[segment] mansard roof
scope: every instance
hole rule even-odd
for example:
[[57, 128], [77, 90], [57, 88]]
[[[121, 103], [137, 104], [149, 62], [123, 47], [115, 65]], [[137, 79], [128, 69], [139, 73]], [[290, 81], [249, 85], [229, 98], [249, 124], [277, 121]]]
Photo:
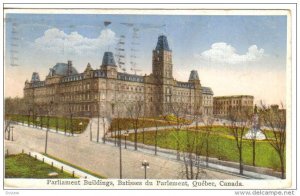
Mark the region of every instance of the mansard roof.
[[[62, 82], [66, 82], [77, 81], [85, 79], [84, 73], [80, 73], [80, 74], [73, 75], [64, 77], [62, 80]], [[93, 72], [93, 76], [91, 77], [98, 78], [106, 78], [106, 73], [104, 71], [100, 70], [94, 70]]]
[[31, 87], [35, 87], [33, 88], [45, 86], [45, 81], [35, 81], [37, 82], [33, 82], [31, 85]]
[[199, 80], [198, 72], [196, 70], [192, 70], [189, 77], [189, 80]]
[[103, 56], [102, 62], [102, 66], [115, 66], [116, 68], [116, 65], [113, 54], [112, 52], [105, 52]]
[[177, 87], [186, 88], [195, 88], [194, 84], [192, 83], [187, 82], [183, 82], [177, 81], [176, 85]]
[[143, 83], [144, 81], [144, 77], [142, 76], [140, 76], [132, 74], [118, 72], [117, 75], [117, 79], [126, 81], [139, 82]]
[[37, 72], [33, 72], [32, 75], [31, 82], [39, 82], [40, 80], [39, 74]]
[[202, 93], [204, 94], [213, 95], [214, 94], [211, 88], [209, 87], [201, 87]]

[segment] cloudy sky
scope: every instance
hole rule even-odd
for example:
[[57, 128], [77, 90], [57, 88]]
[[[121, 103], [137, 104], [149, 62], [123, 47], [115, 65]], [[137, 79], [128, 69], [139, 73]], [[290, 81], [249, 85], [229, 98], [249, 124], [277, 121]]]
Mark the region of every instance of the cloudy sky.
[[[66, 62], [71, 59], [75, 67], [79, 72], [83, 71], [89, 62], [93, 68], [98, 68], [101, 64], [103, 53], [108, 50], [115, 53], [119, 37], [124, 35], [126, 62], [126, 69], [130, 72], [130, 63], [132, 54], [136, 56], [137, 68], [142, 70], [138, 74], [150, 74], [152, 50], [156, 47], [157, 37], [161, 34], [165, 34], [168, 38], [169, 45], [173, 52], [174, 77], [178, 80], [187, 81], [190, 71], [194, 69], [198, 71], [202, 85], [212, 87], [215, 96], [248, 94], [246, 95], [254, 95], [256, 102], [263, 100], [269, 103], [278, 103], [286, 101], [286, 30], [287, 20], [286, 16], [211, 16], [183, 15], [179, 16], [169, 15], [133, 15], [67, 14], [6, 14], [5, 42], [5, 97], [23, 96], [23, 90], [25, 79], [30, 80], [32, 72], [38, 72], [43, 80], [48, 73], [50, 68], [58, 62]], [[136, 37], [133, 39], [133, 28], [137, 28]], [[104, 27], [104, 21], [111, 21], [110, 25]]]

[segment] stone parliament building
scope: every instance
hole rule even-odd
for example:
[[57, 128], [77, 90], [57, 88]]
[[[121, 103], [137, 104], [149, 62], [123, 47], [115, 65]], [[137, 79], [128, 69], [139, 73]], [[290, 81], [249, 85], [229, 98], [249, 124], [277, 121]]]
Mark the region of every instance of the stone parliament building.
[[76, 69], [72, 66], [72, 62], [64, 63], [58, 63], [52, 68], [44, 81], [40, 80], [38, 73], [34, 72], [30, 81], [25, 81], [24, 93], [24, 97], [29, 112], [62, 116], [71, 114], [75, 116], [83, 116], [88, 117], [100, 115], [103, 116], [114, 116], [119, 115], [123, 117], [129, 116], [128, 112], [130, 107], [135, 108], [140, 107], [144, 116], [154, 116], [169, 113], [173, 113], [172, 108], [179, 106], [185, 108], [185, 112], [191, 114], [196, 114], [213, 115], [213, 92], [211, 88], [202, 86], [197, 71], [192, 70], [187, 82], [176, 81], [173, 77], [173, 72], [172, 53], [165, 35], [160, 35], [158, 39], [156, 47], [152, 53], [152, 74], [143, 76], [119, 72], [112, 52], [105, 52], [100, 69], [93, 69], [89, 63], [87, 65], [83, 73], [78, 73]]

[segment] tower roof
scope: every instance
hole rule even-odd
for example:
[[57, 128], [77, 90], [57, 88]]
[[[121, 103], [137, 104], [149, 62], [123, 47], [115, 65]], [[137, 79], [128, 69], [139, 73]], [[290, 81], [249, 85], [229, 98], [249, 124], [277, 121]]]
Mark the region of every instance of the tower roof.
[[158, 38], [157, 44], [156, 46], [156, 50], [165, 50], [170, 51], [169, 45], [168, 44], [167, 37], [164, 35], [160, 35]]
[[189, 80], [199, 80], [198, 72], [196, 70], [192, 70], [189, 77]]
[[102, 66], [116, 66], [116, 65], [113, 54], [112, 52], [105, 52], [103, 58], [102, 62]]
[[37, 72], [33, 72], [32, 75], [31, 82], [36, 82], [40, 81], [40, 78], [38, 73]]

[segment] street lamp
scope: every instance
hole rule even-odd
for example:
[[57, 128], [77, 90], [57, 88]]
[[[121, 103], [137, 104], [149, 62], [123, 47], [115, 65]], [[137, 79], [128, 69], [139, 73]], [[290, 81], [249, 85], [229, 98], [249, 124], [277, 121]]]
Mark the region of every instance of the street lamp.
[[145, 159], [142, 163], [142, 168], [144, 168], [144, 172], [145, 180], [147, 177], [147, 168], [151, 168], [149, 166], [149, 161], [148, 163]]
[[129, 132], [127, 131], [126, 130], [124, 134], [123, 134], [125, 138], [125, 149], [127, 149], [127, 145], [126, 140], [127, 142], [127, 137], [129, 136]]

